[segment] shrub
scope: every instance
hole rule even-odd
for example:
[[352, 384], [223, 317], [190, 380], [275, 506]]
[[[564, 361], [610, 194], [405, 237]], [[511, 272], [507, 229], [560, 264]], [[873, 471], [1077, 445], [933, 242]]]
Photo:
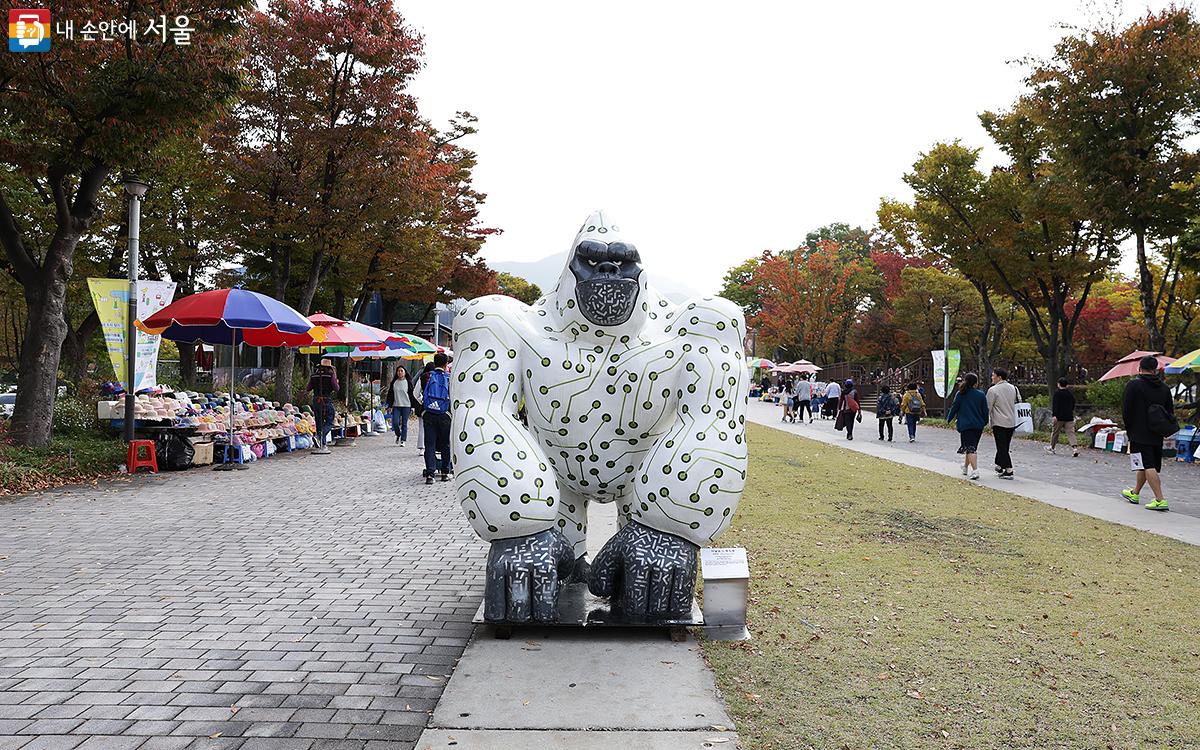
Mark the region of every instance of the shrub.
[[1121, 406], [1122, 398], [1125, 386], [1129, 378], [1117, 378], [1112, 380], [1094, 382], [1087, 386], [1087, 400], [1090, 405], [1096, 407], [1116, 408]]
[[98, 426], [95, 402], [88, 402], [68, 396], [56, 399], [54, 407], [52, 424], [53, 432], [56, 436], [71, 436], [80, 435], [95, 431]]
[[1048, 408], [1050, 405], [1050, 396], [1043, 394], [1034, 394], [1036, 395], [1029, 396], [1027, 400], [1034, 409], [1041, 408]]

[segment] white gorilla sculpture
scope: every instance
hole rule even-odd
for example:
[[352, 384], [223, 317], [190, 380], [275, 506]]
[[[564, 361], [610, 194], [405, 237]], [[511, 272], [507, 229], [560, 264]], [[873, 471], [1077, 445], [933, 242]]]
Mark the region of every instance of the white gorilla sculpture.
[[[721, 298], [701, 298], [676, 307], [649, 288], [637, 248], [623, 240], [602, 211], [590, 215], [576, 237], [557, 288], [530, 307], [510, 297], [495, 295], [472, 300], [455, 319], [455, 365], [451, 380], [453, 457], [458, 498], [474, 530], [490, 544], [485, 597], [485, 620], [496, 622], [555, 621], [559, 579], [587, 580], [593, 594], [608, 597], [630, 620], [681, 618], [691, 613], [698, 547], [712, 541], [726, 529], [743, 491], [747, 454], [743, 425], [749, 379], [742, 351], [744, 320], [739, 307]], [[618, 502], [622, 529], [608, 541], [589, 569], [585, 556], [587, 503]]]

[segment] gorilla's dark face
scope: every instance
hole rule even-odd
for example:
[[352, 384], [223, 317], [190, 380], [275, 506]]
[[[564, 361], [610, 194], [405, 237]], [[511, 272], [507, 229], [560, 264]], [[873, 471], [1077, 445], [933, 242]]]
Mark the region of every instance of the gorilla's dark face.
[[575, 249], [569, 266], [576, 280], [576, 300], [587, 320], [598, 326], [612, 326], [624, 324], [631, 317], [640, 289], [639, 277], [642, 272], [639, 253], [633, 245], [621, 242], [607, 243], [584, 239]]

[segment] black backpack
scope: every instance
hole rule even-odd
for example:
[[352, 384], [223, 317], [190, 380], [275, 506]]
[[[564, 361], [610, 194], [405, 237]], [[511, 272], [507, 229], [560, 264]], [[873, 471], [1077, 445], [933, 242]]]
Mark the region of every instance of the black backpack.
[[1178, 421], [1161, 404], [1153, 404], [1148, 408], [1147, 426], [1151, 433], [1156, 436], [1164, 439], [1178, 432], [1180, 428]]

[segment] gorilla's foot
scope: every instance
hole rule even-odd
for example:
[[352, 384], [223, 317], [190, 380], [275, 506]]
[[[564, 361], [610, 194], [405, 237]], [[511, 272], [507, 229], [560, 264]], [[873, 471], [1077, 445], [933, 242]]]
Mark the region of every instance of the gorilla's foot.
[[588, 582], [590, 577], [591, 565], [585, 554], [579, 556], [575, 561], [573, 570], [569, 578], [566, 583], [571, 584]]
[[604, 546], [591, 567], [589, 589], [594, 595], [609, 597], [625, 616], [633, 620], [682, 619], [690, 615], [697, 568], [697, 546], [680, 537], [657, 530], [634, 521], [627, 524]]
[[548, 529], [537, 534], [493, 541], [489, 552], [486, 575], [484, 619], [489, 622], [555, 622], [557, 618], [557, 597], [560, 580], [570, 577], [575, 562], [572, 547], [557, 529]]

